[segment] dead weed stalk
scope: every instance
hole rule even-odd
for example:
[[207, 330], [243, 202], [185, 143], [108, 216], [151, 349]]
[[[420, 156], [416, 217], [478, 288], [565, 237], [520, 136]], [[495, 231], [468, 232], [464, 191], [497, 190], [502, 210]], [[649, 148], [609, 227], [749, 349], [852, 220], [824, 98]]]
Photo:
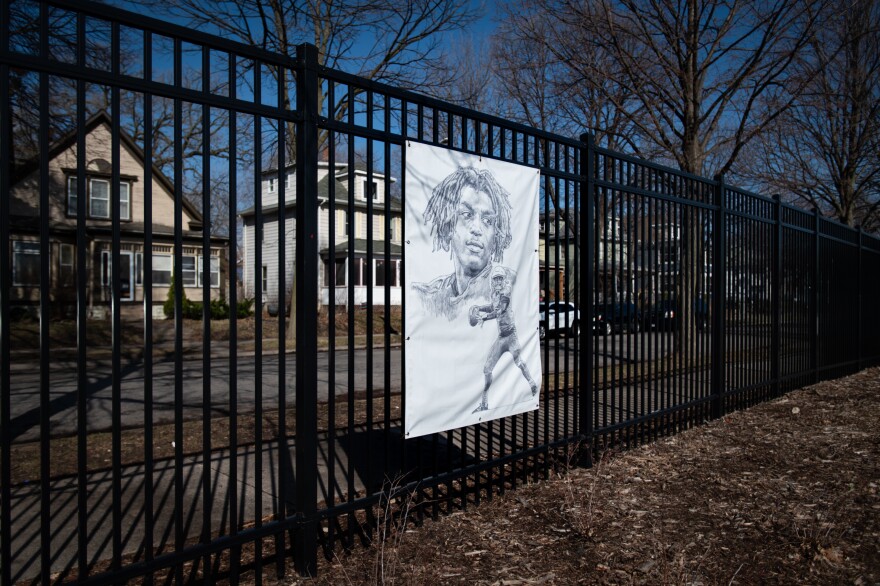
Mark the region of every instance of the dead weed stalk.
[[378, 543], [373, 575], [373, 583], [382, 585], [396, 583], [401, 565], [399, 553], [417, 490], [417, 486], [409, 490], [403, 483], [403, 478], [399, 476], [392, 479], [385, 480], [377, 509], [377, 533]]
[[579, 468], [573, 461], [578, 451], [578, 445], [575, 449], [571, 451], [565, 464], [561, 479], [564, 490], [564, 499], [563, 518], [575, 533], [584, 538], [591, 538], [593, 534], [593, 505], [596, 492], [601, 481], [603, 465], [607, 455], [604, 451], [598, 459], [592, 472], [592, 477], [589, 483], [589, 487], [585, 490], [581, 484], [576, 482], [571, 471]]

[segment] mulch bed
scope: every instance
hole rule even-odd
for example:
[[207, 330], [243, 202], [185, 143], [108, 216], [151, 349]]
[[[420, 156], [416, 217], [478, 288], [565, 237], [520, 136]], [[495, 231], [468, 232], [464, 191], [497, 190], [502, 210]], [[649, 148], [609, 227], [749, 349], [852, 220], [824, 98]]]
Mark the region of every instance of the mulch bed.
[[[874, 368], [844, 379], [824, 382], [660, 441], [628, 451], [607, 453], [590, 469], [574, 469], [550, 481], [530, 485], [418, 528], [390, 534], [387, 540], [322, 563], [315, 584], [634, 584], [880, 584], [880, 369]], [[283, 583], [303, 582], [290, 576]]]

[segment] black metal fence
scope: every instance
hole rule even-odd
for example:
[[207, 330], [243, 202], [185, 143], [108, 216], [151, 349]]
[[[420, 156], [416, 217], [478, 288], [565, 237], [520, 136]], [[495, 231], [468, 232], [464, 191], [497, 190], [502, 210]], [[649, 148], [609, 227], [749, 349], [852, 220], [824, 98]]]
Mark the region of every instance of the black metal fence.
[[[0, 11], [0, 581], [114, 583], [132, 579], [236, 579], [243, 570], [283, 572], [291, 559], [300, 573], [315, 572], [318, 556], [371, 540], [396, 514], [416, 521], [476, 503], [614, 444], [640, 443], [819, 380], [853, 372], [880, 361], [880, 240], [781, 202], [596, 147], [588, 136], [573, 140], [321, 67], [314, 47], [300, 46], [296, 56], [277, 55], [88, 1], [2, 1]], [[541, 407], [533, 412], [412, 440], [402, 438], [404, 359], [403, 158], [405, 141], [418, 141], [536, 167], [542, 173], [540, 246], [544, 320], [558, 303], [576, 303], [582, 316], [543, 341]]]

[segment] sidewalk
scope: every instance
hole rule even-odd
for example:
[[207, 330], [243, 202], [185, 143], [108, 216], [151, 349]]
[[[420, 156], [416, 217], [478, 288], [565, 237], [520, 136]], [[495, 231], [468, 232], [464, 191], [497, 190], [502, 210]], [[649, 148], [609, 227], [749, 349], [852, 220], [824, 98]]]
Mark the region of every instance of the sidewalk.
[[[145, 511], [148, 492], [153, 495], [153, 547], [156, 555], [174, 551], [177, 522], [188, 541], [199, 540], [207, 517], [212, 538], [231, 533], [231, 518], [234, 513], [239, 525], [252, 525], [257, 518], [267, 520], [278, 513], [283, 501], [290, 515], [294, 509], [295, 447], [291, 438], [284, 447], [276, 441], [264, 443], [258, 454], [254, 445], [240, 447], [234, 454], [228, 450], [213, 452], [207, 462], [201, 455], [184, 458], [180, 469], [183, 509], [176, 512], [175, 464], [173, 459], [157, 461], [153, 468], [152, 488], [148, 487], [145, 468], [141, 465], [124, 467], [115, 475], [112, 469], [89, 474], [84, 487], [87, 493], [86, 524], [88, 565], [113, 558], [114, 525], [121, 532], [122, 556], [133, 556], [126, 563], [143, 560], [149, 523]], [[41, 510], [41, 490], [35, 483], [12, 487], [12, 576], [14, 582], [38, 578], [42, 562], [41, 519], [48, 518], [51, 542], [48, 550], [52, 573], [75, 572], [77, 567], [79, 519], [77, 478], [69, 477], [50, 482], [49, 512]], [[337, 436], [332, 453], [326, 433], [317, 447], [318, 463], [318, 501], [344, 502], [348, 495], [347, 472], [351, 468], [354, 491], [363, 494], [367, 477], [372, 474], [372, 491], [381, 490], [384, 449], [370, 449], [370, 445], [379, 446], [385, 430], [358, 428], [349, 436]], [[390, 469], [400, 475], [415, 469], [417, 461], [431, 462], [430, 452], [418, 458], [410, 441], [405, 463], [401, 459], [401, 438], [399, 430], [393, 430]], [[117, 525], [112, 518], [114, 481], [119, 482], [121, 519]], [[282, 495], [278, 479], [283, 476], [290, 480]], [[433, 449], [432, 442], [419, 442], [423, 450]], [[236, 468], [237, 482], [231, 479], [233, 460]], [[210, 494], [207, 505], [204, 499], [205, 483]], [[442, 441], [438, 447], [446, 455], [446, 444]]]

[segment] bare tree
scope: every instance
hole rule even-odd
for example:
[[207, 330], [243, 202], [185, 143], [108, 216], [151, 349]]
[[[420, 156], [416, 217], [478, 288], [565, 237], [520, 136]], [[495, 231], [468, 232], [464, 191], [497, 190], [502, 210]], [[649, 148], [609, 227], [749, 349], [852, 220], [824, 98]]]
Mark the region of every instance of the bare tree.
[[[570, 42], [571, 29], [560, 25], [559, 17], [537, 0], [521, 0], [504, 6], [504, 17], [493, 39], [492, 57], [498, 95], [505, 105], [503, 114], [516, 120], [552, 131], [574, 135], [587, 131], [593, 133], [597, 144], [616, 149], [627, 148], [637, 151], [628, 119], [621, 114], [625, 109], [631, 111], [638, 108], [626, 95], [627, 90], [608, 74], [615, 65], [606, 50], [596, 45]], [[600, 76], [591, 75], [595, 71], [605, 72]]]
[[861, 225], [869, 230], [880, 230], [880, 5], [870, 0], [856, 0], [842, 7], [827, 11], [820, 29], [805, 50], [798, 64], [800, 74], [806, 82], [804, 90], [791, 98], [794, 104], [776, 121], [771, 130], [758, 144], [742, 172], [768, 189], [816, 207], [840, 221], [851, 226]]
[[[192, 26], [215, 32], [244, 43], [286, 55], [294, 55], [298, 44], [306, 42], [316, 45], [320, 65], [357, 74], [370, 80], [383, 81], [402, 87], [424, 87], [430, 83], [443, 83], [436, 75], [429, 75], [440, 59], [439, 43], [443, 34], [460, 29], [474, 19], [475, 13], [467, 0], [152, 0], [157, 9], [184, 19]], [[358, 105], [359, 89], [354, 92], [354, 101], [347, 95], [339, 95], [335, 103], [329, 105], [321, 85], [318, 98], [319, 108], [336, 119], [342, 119]], [[270, 68], [278, 90], [279, 107], [292, 108], [290, 89], [291, 72], [281, 68]], [[290, 286], [288, 339], [294, 340], [296, 313], [296, 283]], [[286, 160], [295, 162], [295, 127], [289, 123], [286, 134]], [[320, 146], [326, 144], [326, 130], [319, 135]]]
[[[316, 45], [320, 65], [357, 74], [366, 79], [385, 82], [406, 88], [420, 88], [423, 92], [446, 81], [435, 74], [441, 58], [440, 44], [443, 34], [461, 29], [473, 20], [475, 12], [465, 0], [152, 0], [157, 9], [186, 20], [192, 26], [216, 32], [244, 43], [285, 55], [295, 55], [297, 45], [306, 42]], [[340, 120], [356, 103], [350, 104], [347, 95], [339, 95], [335, 104], [327, 104], [322, 86], [319, 90], [318, 106]], [[291, 108], [290, 72], [273, 68], [270, 72], [277, 82], [280, 107]], [[295, 159], [294, 145], [295, 128], [288, 128], [288, 160]], [[326, 141], [326, 133], [320, 135], [321, 145]]]
[[591, 78], [611, 77], [625, 90], [625, 101], [615, 104], [632, 124], [644, 154], [673, 161], [684, 171], [699, 174], [728, 172], [743, 147], [789, 106], [790, 102], [764, 99], [772, 94], [780, 93], [780, 85], [791, 83], [790, 65], [809, 39], [817, 15], [808, 2], [789, 0], [718, 0], [601, 0], [591, 3], [574, 0], [559, 0], [552, 9], [564, 34], [557, 35], [559, 54], [576, 61], [580, 45], [606, 51], [615, 66], [602, 71], [604, 61], [580, 60], [576, 66], [587, 84]]
[[[798, 95], [792, 68], [798, 54], [809, 41], [818, 13], [810, 2], [791, 0], [595, 0], [554, 0], [542, 9], [549, 24], [532, 28], [534, 40], [544, 39], [546, 49], [569, 67], [571, 84], [587, 87], [610, 102], [609, 111], [629, 122], [624, 128], [631, 138], [619, 143], [644, 156], [671, 162], [691, 174], [728, 173], [746, 145], [764, 132], [792, 103], [783, 94]], [[685, 318], [676, 349], [695, 356], [696, 329], [691, 310], [701, 291], [706, 265], [705, 248], [709, 227], [701, 211], [684, 206], [678, 215], [681, 268], [676, 296]], [[696, 197], [700, 186], [687, 179], [684, 197]], [[527, 14], [518, 18], [518, 23], [528, 22]]]

